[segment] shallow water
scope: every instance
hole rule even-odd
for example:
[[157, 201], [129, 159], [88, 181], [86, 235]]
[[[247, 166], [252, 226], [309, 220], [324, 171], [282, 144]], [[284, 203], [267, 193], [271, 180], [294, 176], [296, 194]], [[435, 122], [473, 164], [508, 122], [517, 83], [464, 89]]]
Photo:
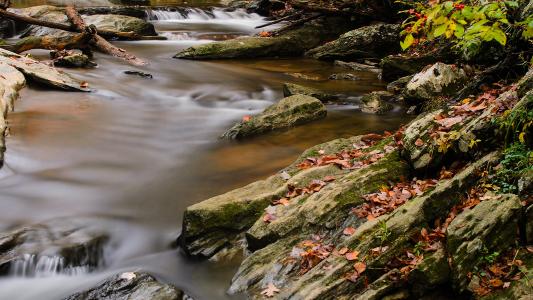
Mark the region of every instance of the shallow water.
[[[257, 33], [253, 27], [265, 21], [260, 17], [233, 14], [208, 18], [182, 18], [169, 16], [166, 20], [154, 21], [158, 30], [173, 39], [165, 41], [121, 42], [117, 44], [151, 63], [143, 68], [132, 67], [110, 57], [97, 54], [98, 68], [90, 70], [70, 70], [77, 77], [90, 83], [93, 93], [72, 93], [48, 90], [32, 85], [24, 90], [14, 112], [9, 115], [11, 130], [8, 138], [5, 165], [0, 171], [0, 228], [7, 229], [19, 224], [33, 223], [57, 217], [99, 216], [101, 225], [113, 237], [105, 251], [105, 266], [94, 272], [69, 276], [56, 274], [42, 277], [5, 277], [0, 279], [0, 299], [58, 299], [95, 284], [107, 276], [123, 271], [146, 270], [183, 289], [197, 299], [224, 299], [226, 289], [236, 266], [235, 262], [219, 264], [189, 260], [170, 246], [178, 235], [184, 209], [189, 205], [272, 174], [290, 163], [307, 147], [336, 138], [397, 128], [407, 118], [399, 112], [378, 116], [361, 113], [356, 105], [328, 106], [329, 113], [326, 119], [303, 126], [243, 141], [222, 141], [217, 137], [243, 116], [259, 112], [282, 97], [282, 82], [302, 83], [335, 92], [341, 92], [355, 99], [363, 93], [383, 88], [383, 84], [372, 73], [361, 73], [358, 81], [330, 81], [326, 79], [332, 73], [344, 71], [327, 63], [301, 59], [206, 62], [179, 60], [170, 58], [180, 49], [219, 37]], [[127, 70], [138, 70], [153, 74], [153, 80], [124, 74]], [[46, 51], [31, 51], [34, 56], [45, 59]], [[302, 74], [313, 80], [301, 80]]]

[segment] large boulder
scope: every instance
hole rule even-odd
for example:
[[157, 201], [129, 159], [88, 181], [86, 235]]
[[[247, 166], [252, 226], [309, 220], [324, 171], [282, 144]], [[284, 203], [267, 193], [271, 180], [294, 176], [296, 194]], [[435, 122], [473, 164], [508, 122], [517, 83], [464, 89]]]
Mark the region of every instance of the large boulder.
[[305, 95], [313, 97], [318, 99], [323, 102], [333, 102], [339, 99], [339, 95], [330, 94], [314, 88], [300, 85], [291, 83], [283, 83], [283, 91], [284, 97], [289, 97], [295, 95]]
[[[90, 218], [60, 218], [37, 224], [22, 227], [0, 234], [0, 274], [5, 275], [9, 273], [28, 276], [40, 276], [58, 273], [71, 274], [82, 268], [88, 271], [103, 264], [103, 246], [108, 239], [107, 235], [99, 225], [99, 220]], [[47, 269], [51, 266], [55, 266], [51, 269]]]
[[317, 120], [325, 117], [328, 114], [326, 108], [322, 102], [314, 97], [299, 94], [293, 96], [287, 97], [274, 104], [258, 115], [252, 117], [248, 120], [244, 120], [238, 123], [221, 136], [224, 138], [238, 139], [276, 130], [283, 129]]
[[153, 300], [175, 300], [192, 299], [187, 296], [182, 291], [171, 285], [162, 283], [149, 274], [135, 271], [137, 272], [126, 272], [113, 276], [97, 286], [88, 290], [72, 295], [63, 300], [91, 300], [95, 299], [102, 300], [144, 300], [148, 299]]
[[418, 103], [429, 100], [438, 96], [449, 96], [460, 90], [464, 85], [468, 79], [468, 77], [465, 71], [455, 65], [450, 65], [441, 63], [437, 63], [414, 75], [412, 79], [408, 82], [403, 92], [403, 96], [407, 100]]
[[383, 58], [380, 63], [382, 70], [382, 79], [388, 81], [392, 81], [402, 77], [414, 74], [421, 71], [428, 65], [432, 65], [438, 62], [451, 63], [456, 59], [456, 55], [451, 51], [449, 46], [444, 46], [442, 47], [436, 47], [436, 49], [431, 51], [413, 54], [403, 54], [405, 53], [389, 55]]
[[84, 83], [73, 78], [67, 74], [61, 71], [42, 63], [28, 57], [17, 54], [0, 48], [0, 61], [15, 68], [26, 76], [39, 83], [56, 88], [73, 91], [89, 91]]
[[[140, 35], [157, 35], [153, 24], [147, 22], [139, 18], [124, 15], [112, 14], [102, 15], [81, 15], [87, 25], [93, 24], [98, 28], [96, 29], [120, 32], [134, 32]], [[16, 13], [41, 20], [69, 25], [70, 23], [64, 9], [65, 8], [47, 5], [43, 5], [20, 9], [15, 10]], [[24, 32], [23, 36], [43, 36], [47, 35], [56, 36], [70, 36], [74, 34], [62, 30], [32, 25]]]
[[336, 17], [330, 17], [313, 21], [297, 29], [291, 30], [274, 37], [245, 37], [190, 47], [176, 54], [174, 57], [184, 59], [217, 59], [240, 58], [273, 57], [283, 57], [300, 56], [306, 51], [321, 44], [325, 41], [336, 37], [347, 29], [348, 24], [345, 19]]
[[7, 113], [13, 109], [14, 102], [18, 97], [19, 90], [23, 88], [26, 82], [24, 75], [15, 68], [5, 63], [0, 61], [0, 82], [0, 164], [3, 164], [3, 156], [5, 149], [5, 134], [7, 127]]
[[474, 271], [476, 266], [482, 262], [481, 256], [496, 252], [501, 252], [512, 246], [516, 238], [519, 217], [521, 213], [521, 206], [519, 198], [515, 195], [508, 194], [506, 195], [487, 195], [483, 198], [488, 198], [473, 208], [467, 210], [459, 215], [452, 221], [447, 230], [447, 249], [451, 259], [453, 279], [457, 290], [462, 291], [468, 286], [469, 280], [468, 274]]
[[377, 24], [363, 27], [350, 31], [340, 36], [338, 39], [316, 48], [310, 50], [305, 55], [324, 60], [334, 60], [338, 59], [345, 60], [351, 60], [375, 57], [379, 58], [392, 53], [399, 51], [400, 31], [402, 26], [395, 24]]

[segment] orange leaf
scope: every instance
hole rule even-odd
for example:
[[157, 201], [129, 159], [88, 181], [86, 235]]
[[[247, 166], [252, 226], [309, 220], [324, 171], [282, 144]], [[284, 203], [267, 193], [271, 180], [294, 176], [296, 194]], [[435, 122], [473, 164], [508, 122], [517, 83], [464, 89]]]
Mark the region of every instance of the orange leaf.
[[80, 88], [88, 88], [89, 86], [90, 85], [86, 82], [84, 81], [80, 83]]
[[419, 139], [416, 140], [415, 143], [416, 146], [419, 147], [423, 146], [425, 144], [423, 140], [419, 138]]
[[243, 122], [247, 122], [251, 120], [251, 116], [247, 115], [243, 116], [242, 120]]
[[261, 292], [261, 294], [269, 298], [274, 297], [274, 295], [280, 291], [274, 284], [270, 283], [269, 283], [267, 287]]
[[352, 251], [354, 252], [349, 252], [345, 254], [346, 259], [350, 261], [355, 260], [358, 258], [359, 252], [357, 251]]
[[349, 249], [346, 247], [342, 247], [344, 248], [342, 248], [337, 252], [341, 255], [345, 255]]
[[352, 227], [348, 227], [343, 230], [343, 234], [349, 236], [353, 235], [355, 233], [356, 229]]
[[492, 278], [489, 282], [491, 286], [495, 288], [499, 288], [503, 286], [504, 285], [503, 281], [497, 278], [493, 279]]
[[366, 264], [363, 262], [356, 262], [354, 265], [354, 267], [358, 274], [362, 274], [366, 269]]

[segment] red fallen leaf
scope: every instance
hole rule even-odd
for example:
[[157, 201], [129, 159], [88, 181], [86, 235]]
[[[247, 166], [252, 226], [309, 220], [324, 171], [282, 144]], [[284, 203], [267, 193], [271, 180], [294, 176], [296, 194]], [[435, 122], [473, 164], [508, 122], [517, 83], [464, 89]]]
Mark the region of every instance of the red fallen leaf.
[[271, 32], [263, 31], [259, 33], [259, 36], [262, 37], [271, 37], [272, 35], [272, 33]]
[[495, 288], [499, 288], [503, 286], [504, 284], [502, 280], [498, 278], [494, 278], [496, 279], [491, 279], [489, 282], [491, 286]]
[[346, 247], [341, 248], [338, 252], [339, 254], [340, 255], [345, 255], [348, 251], [349, 249]]
[[275, 220], [277, 218], [273, 215], [268, 213], [263, 216], [263, 220], [265, 223], [269, 223]]
[[354, 267], [356, 271], [359, 275], [363, 273], [366, 269], [366, 264], [363, 262], [356, 262], [354, 265]]
[[367, 143], [370, 142], [380, 141], [383, 137], [383, 136], [378, 134], [372, 133], [365, 135], [361, 138], [362, 141]]
[[80, 88], [88, 88], [89, 86], [90, 85], [86, 82], [84, 81], [80, 83]]
[[345, 254], [346, 259], [350, 261], [355, 260], [358, 258], [359, 252], [357, 251], [352, 251], [354, 252], [349, 252]]
[[445, 128], [450, 128], [454, 125], [459, 123], [463, 121], [463, 117], [459, 116], [457, 116], [455, 117], [446, 118], [439, 120], [435, 120], [436, 123], [444, 127]]
[[416, 140], [415, 143], [416, 146], [419, 147], [423, 146], [425, 144], [423, 140], [419, 138], [419, 139]]
[[250, 115], [246, 115], [242, 117], [242, 122], [247, 122], [251, 120], [251, 116]]
[[333, 176], [325, 176], [323, 179], [324, 182], [331, 182], [337, 179]]
[[347, 227], [343, 230], [343, 234], [349, 236], [353, 235], [355, 233], [356, 229], [352, 227]]
[[288, 206], [290, 203], [288, 199], [286, 198], [282, 198], [278, 200], [273, 203], [274, 204], [276, 205], [281, 204], [285, 206]]
[[367, 220], [370, 221], [377, 219], [372, 215], [370, 214], [367, 216]]
[[262, 291], [261, 290], [261, 294], [269, 298], [274, 297], [274, 295], [280, 291], [274, 284], [270, 283], [269, 283], [266, 288]]

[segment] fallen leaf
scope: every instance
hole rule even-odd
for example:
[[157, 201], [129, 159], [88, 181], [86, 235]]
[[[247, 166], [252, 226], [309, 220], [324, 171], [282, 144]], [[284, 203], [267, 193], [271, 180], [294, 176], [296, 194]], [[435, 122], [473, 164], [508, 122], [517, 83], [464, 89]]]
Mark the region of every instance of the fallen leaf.
[[363, 273], [366, 269], [366, 264], [363, 262], [356, 262], [354, 265], [354, 267], [356, 271], [359, 275]]
[[423, 140], [419, 138], [419, 139], [416, 140], [415, 143], [416, 146], [419, 147], [423, 146], [425, 144]]
[[450, 128], [454, 125], [459, 123], [463, 121], [463, 117], [459, 116], [455, 116], [457, 117], [443, 118], [445, 119], [436, 120], [434, 121], [438, 124], [446, 128]]
[[350, 261], [355, 260], [358, 258], [359, 252], [357, 251], [352, 251], [354, 252], [349, 252], [345, 254], [346, 259]]
[[335, 180], [336, 178], [333, 176], [325, 176], [323, 180], [325, 182], [331, 182]]
[[280, 174], [281, 178], [286, 181], [290, 179], [291, 177], [290, 173], [289, 175], [288, 172], [284, 171], [283, 170]]
[[510, 287], [511, 282], [504, 282], [503, 287], [505, 289]]
[[246, 115], [242, 117], [242, 122], [249, 122], [251, 120], [251, 116], [250, 115]]
[[129, 281], [135, 278], [136, 278], [136, 274], [133, 272], [127, 272], [120, 274], [120, 278]]
[[274, 284], [270, 283], [269, 283], [267, 287], [261, 292], [261, 294], [269, 298], [274, 297], [274, 295], [280, 291]]
[[272, 35], [272, 33], [271, 32], [263, 31], [259, 33], [259, 36], [262, 37], [271, 37]]
[[343, 230], [343, 234], [349, 236], [353, 235], [355, 233], [356, 229], [352, 227], [347, 227]]
[[504, 285], [503, 281], [498, 278], [494, 278], [496, 279], [491, 279], [489, 282], [491, 286], [495, 288], [499, 288], [503, 286]]
[[80, 83], [80, 88], [88, 88], [89, 86], [88, 82], [83, 81], [83, 82]]
[[349, 249], [346, 247], [341, 248], [338, 252], [339, 254], [340, 255], [345, 255]]

